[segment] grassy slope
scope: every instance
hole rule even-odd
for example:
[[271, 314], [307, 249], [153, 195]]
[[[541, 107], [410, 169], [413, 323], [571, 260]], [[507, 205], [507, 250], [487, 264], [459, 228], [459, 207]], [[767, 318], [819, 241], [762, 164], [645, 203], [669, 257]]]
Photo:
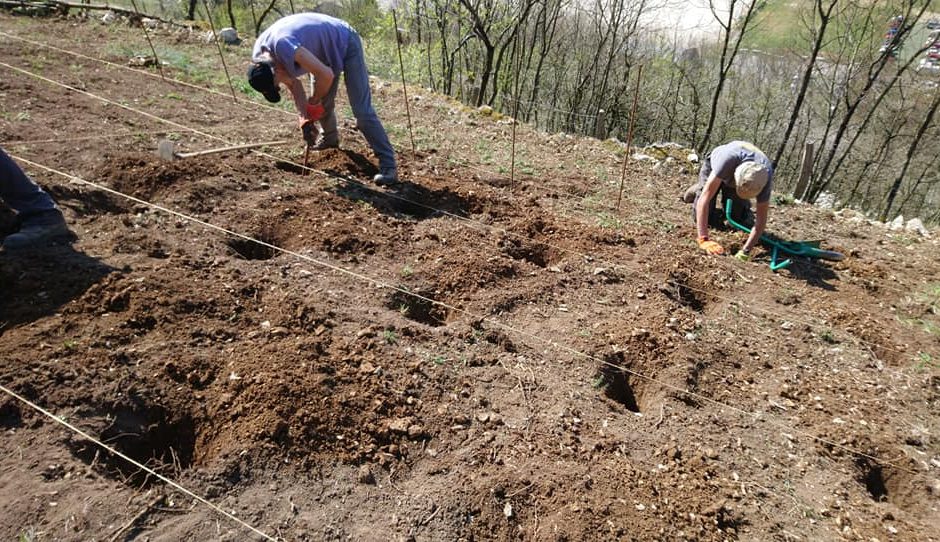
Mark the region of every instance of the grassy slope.
[[[807, 25], [816, 24], [812, 12], [816, 0], [768, 0], [765, 7], [760, 11], [756, 24], [745, 40], [745, 47], [775, 52], [802, 52], [810, 50], [811, 34]], [[874, 8], [879, 12], [875, 20], [884, 22], [876, 26], [874, 32], [869, 31], [864, 39], [870, 39], [875, 46], [880, 44], [889, 19], [899, 12], [891, 6], [902, 3], [895, 0], [890, 2], [876, 1]], [[904, 51], [912, 53], [918, 49], [926, 37], [926, 30], [923, 24], [918, 24], [911, 37], [906, 41]], [[836, 17], [835, 24], [838, 29], [837, 34], [842, 34], [845, 28], [853, 22], [846, 17]], [[935, 14], [940, 8], [940, 0], [932, 0], [929, 12]], [[933, 16], [927, 15], [923, 20], [929, 20]]]

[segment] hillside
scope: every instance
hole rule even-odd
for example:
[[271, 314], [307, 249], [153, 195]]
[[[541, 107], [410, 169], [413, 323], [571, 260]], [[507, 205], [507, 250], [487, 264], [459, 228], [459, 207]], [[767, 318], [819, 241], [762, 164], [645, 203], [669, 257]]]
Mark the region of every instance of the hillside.
[[[887, 228], [852, 215], [774, 200], [769, 230], [788, 239], [817, 241], [848, 256], [839, 263], [796, 258], [790, 267], [773, 273], [765, 250], [751, 263], [705, 255], [695, 245], [687, 207], [677, 196], [695, 177], [673, 162], [628, 161], [619, 208], [623, 149], [615, 143], [539, 132], [410, 86], [407, 112], [400, 84], [374, 79], [374, 101], [401, 159], [403, 185], [385, 190], [370, 184], [374, 161], [343, 104], [342, 147], [315, 155], [307, 175], [294, 114], [249, 100], [237, 81], [233, 100], [213, 45], [182, 29], [157, 27], [150, 36], [170, 60], [164, 75], [129, 65], [149, 49], [141, 28], [74, 19], [13, 17], [0, 11], [0, 144], [58, 199], [76, 236], [76, 242], [20, 254], [0, 253], [0, 385], [0, 537], [25, 540], [940, 540], [940, 244], [937, 230], [929, 237]], [[295, 140], [295, 144], [162, 162], [154, 151], [164, 137], [186, 152], [251, 141]], [[250, 44], [225, 49], [226, 68], [240, 81]], [[726, 230], [715, 235], [729, 249], [740, 247], [743, 235]], [[3, 213], [0, 231], [9, 232], [12, 217]], [[103, 444], [147, 467], [111, 454]]]
[[[815, 0], [768, 0], [757, 16], [754, 27], [745, 40], [745, 47], [779, 54], [796, 53], [804, 55], [812, 48], [812, 34], [808, 25]], [[874, 23], [871, 28], [859, 28], [858, 35], [859, 39], [877, 46], [882, 42], [889, 20], [904, 11], [895, 9], [906, 2], [880, 2], [875, 4], [877, 12], [873, 16]], [[903, 58], [912, 55], [921, 48], [927, 37], [928, 30], [924, 24], [918, 24], [912, 31], [910, 37], [905, 41], [901, 54]], [[861, 20], [854, 20], [845, 13], [835, 9], [833, 25], [841, 30], [835, 32], [841, 35], [848, 24], [862, 25]], [[925, 22], [935, 19], [940, 20], [940, 5], [933, 1], [929, 11], [921, 19]], [[837, 49], [837, 43], [831, 43], [823, 50], [834, 53]]]

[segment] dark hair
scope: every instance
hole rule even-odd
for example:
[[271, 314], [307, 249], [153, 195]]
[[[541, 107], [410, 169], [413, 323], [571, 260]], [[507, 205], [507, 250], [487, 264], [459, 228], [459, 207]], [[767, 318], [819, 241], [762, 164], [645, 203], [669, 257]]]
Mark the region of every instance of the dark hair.
[[254, 89], [260, 93], [270, 102], [275, 103], [281, 101], [280, 93], [275, 82], [273, 65], [265, 62], [255, 62], [249, 67], [247, 75], [249, 83]]

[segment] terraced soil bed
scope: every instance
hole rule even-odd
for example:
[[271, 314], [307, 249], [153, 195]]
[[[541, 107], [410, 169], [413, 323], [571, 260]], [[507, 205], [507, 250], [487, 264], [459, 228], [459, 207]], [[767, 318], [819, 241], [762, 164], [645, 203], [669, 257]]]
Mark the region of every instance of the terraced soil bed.
[[[60, 202], [77, 240], [41, 249], [0, 255], [0, 385], [72, 425], [70, 429], [10, 394], [0, 395], [0, 533], [5, 540], [411, 540], [938, 540], [940, 520], [940, 253], [936, 239], [892, 231], [849, 214], [776, 202], [769, 230], [791, 239], [818, 239], [849, 256], [839, 263], [798, 259], [787, 269], [772, 273], [765, 252], [750, 264], [708, 256], [696, 249], [686, 207], [677, 197], [694, 173], [629, 161], [621, 207], [616, 207], [623, 153], [612, 143], [541, 133], [517, 125], [516, 167], [509, 168], [512, 125], [416, 87], [408, 89], [417, 150], [412, 153], [401, 86], [375, 79], [374, 98], [401, 159], [402, 185], [384, 190], [369, 183], [375, 162], [349, 117], [342, 120], [342, 147], [315, 155], [307, 172], [301, 166], [303, 151], [291, 113], [232, 96], [212, 61], [215, 48], [176, 28], [153, 32], [157, 50], [192, 62], [166, 65], [166, 77], [127, 66], [134, 53], [149, 50], [139, 27], [72, 18], [27, 19], [0, 13], [0, 144]], [[296, 139], [293, 145], [163, 162], [154, 151], [163, 137], [188, 151], [261, 140]], [[233, 73], [241, 74], [248, 44], [225, 50]], [[727, 231], [715, 236], [729, 248], [741, 246], [743, 234]], [[147, 467], [143, 469], [77, 433], [76, 429]], [[2, 234], [13, 228], [12, 215], [0, 213]]]

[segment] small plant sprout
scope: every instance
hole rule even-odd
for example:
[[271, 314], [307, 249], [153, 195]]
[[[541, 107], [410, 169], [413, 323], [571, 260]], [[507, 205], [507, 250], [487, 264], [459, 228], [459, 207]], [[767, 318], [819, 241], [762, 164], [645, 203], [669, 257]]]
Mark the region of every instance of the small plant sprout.
[[396, 344], [398, 340], [397, 334], [393, 330], [387, 329], [383, 331], [382, 336], [386, 343], [392, 345]]
[[836, 344], [838, 341], [834, 335], [833, 331], [830, 329], [826, 329], [819, 333], [819, 338], [823, 341], [829, 344]]
[[928, 370], [926, 369], [940, 368], [940, 361], [934, 360], [932, 355], [928, 353], [924, 352], [918, 352], [915, 366], [916, 370], [921, 371]]
[[410, 265], [406, 265], [402, 268], [401, 272], [401, 276], [405, 278], [412, 276], [414, 273], [413, 269]]

